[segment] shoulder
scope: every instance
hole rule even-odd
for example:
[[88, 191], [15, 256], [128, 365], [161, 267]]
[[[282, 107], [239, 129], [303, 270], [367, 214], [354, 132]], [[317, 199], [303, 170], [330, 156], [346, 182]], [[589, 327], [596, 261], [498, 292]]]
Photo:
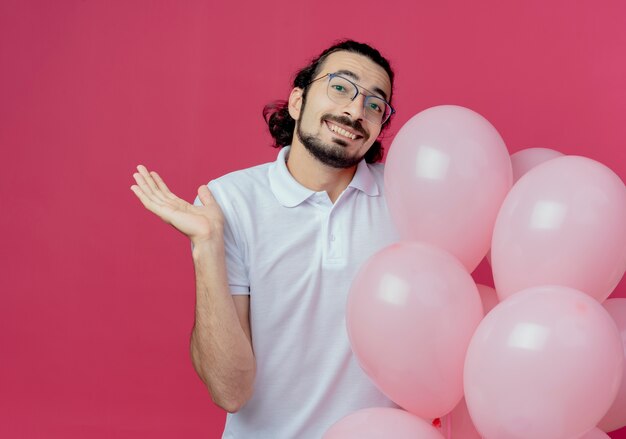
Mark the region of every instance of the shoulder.
[[215, 187], [226, 188], [224, 189], [243, 187], [257, 184], [267, 182], [268, 178], [267, 176], [269, 168], [273, 163], [267, 163], [244, 169], [231, 172], [209, 182], [209, 187]]
[[[245, 204], [245, 200], [255, 196], [255, 192], [261, 191], [269, 187], [268, 178], [268, 171], [272, 163], [263, 164], [244, 169], [231, 172], [213, 180], [209, 181], [207, 185], [219, 205], [224, 209], [241, 199]], [[195, 205], [200, 204], [199, 200], [196, 196]]]
[[249, 168], [232, 172], [213, 180], [208, 183], [209, 188], [214, 194], [219, 203], [221, 199], [228, 198], [242, 198], [246, 199], [258, 196], [260, 192], [269, 190], [269, 183], [268, 172], [273, 163], [267, 163]]
[[275, 165], [274, 162], [271, 162], [232, 172], [222, 176], [209, 182], [208, 186], [218, 204], [220, 205], [225, 216], [229, 222], [236, 222], [241, 221], [246, 217], [254, 214], [265, 206], [274, 202], [275, 198], [271, 188], [269, 175], [271, 167]]

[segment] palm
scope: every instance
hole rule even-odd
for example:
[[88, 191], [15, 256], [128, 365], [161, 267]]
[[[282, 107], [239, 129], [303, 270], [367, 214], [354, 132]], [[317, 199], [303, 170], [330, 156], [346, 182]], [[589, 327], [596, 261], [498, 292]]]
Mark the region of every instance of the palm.
[[146, 168], [140, 165], [138, 169], [139, 173], [133, 174], [137, 184], [130, 187], [146, 208], [190, 238], [193, 242], [212, 238], [217, 233], [221, 233], [223, 222], [223, 215], [219, 206], [215, 201], [206, 186], [199, 189], [199, 194], [202, 205], [198, 206], [193, 205], [179, 198], [170, 191], [156, 172], [148, 172]]

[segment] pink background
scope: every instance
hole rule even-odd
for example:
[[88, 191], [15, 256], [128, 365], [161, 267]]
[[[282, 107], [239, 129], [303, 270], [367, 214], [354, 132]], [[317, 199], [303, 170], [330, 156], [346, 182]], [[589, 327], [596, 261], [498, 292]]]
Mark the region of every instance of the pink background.
[[[2, 250], [0, 264], [0, 438], [216, 438], [222, 430], [224, 413], [214, 406], [192, 368], [187, 351], [193, 318], [194, 288], [189, 243], [145, 211], [129, 189], [136, 163], [159, 170], [174, 191], [191, 201], [198, 186], [226, 172], [275, 159], [261, 116], [263, 103], [287, 96], [293, 72], [337, 38], [350, 37], [372, 43], [390, 58], [397, 73], [394, 104], [398, 111], [390, 135], [416, 112], [437, 104], [458, 104], [480, 112], [498, 128], [511, 152], [528, 147], [547, 147], [600, 160], [626, 181], [626, 2], [619, 0], [595, 1], [345, 1], [183, 1], [0, 1], [0, 176]], [[480, 282], [492, 284], [489, 267], [483, 263], [475, 275]], [[626, 297], [626, 283], [623, 279], [615, 294]], [[611, 436], [626, 439], [626, 431]]]

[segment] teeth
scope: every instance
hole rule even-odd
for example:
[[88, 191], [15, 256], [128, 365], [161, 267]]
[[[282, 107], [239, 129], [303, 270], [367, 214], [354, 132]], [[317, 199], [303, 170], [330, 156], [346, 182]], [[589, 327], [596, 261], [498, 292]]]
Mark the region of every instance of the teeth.
[[329, 124], [332, 131], [354, 140], [357, 136], [335, 125], [331, 124]]

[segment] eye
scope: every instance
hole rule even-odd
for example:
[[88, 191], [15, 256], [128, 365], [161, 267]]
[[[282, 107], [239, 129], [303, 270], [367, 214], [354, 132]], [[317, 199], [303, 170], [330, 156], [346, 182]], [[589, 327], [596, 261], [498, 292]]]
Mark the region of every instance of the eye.
[[374, 102], [370, 102], [369, 105], [369, 109], [378, 113], [382, 112], [382, 110], [381, 106]]
[[344, 93], [348, 90], [343, 85], [335, 84], [330, 86], [336, 91], [340, 93]]

